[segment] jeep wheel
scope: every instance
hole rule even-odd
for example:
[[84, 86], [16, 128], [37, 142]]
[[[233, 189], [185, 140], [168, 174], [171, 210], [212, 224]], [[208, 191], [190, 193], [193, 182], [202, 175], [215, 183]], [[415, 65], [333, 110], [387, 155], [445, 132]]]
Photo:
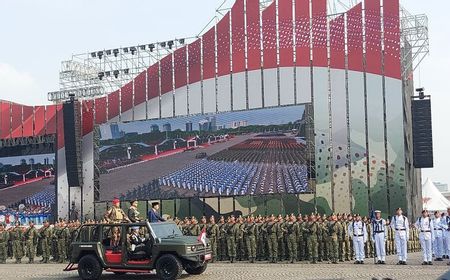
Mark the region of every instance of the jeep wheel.
[[96, 257], [92, 255], [86, 255], [81, 258], [78, 264], [78, 273], [80, 278], [84, 280], [96, 280], [100, 278], [103, 271], [103, 269], [100, 264]]
[[204, 264], [194, 268], [195, 267], [189, 266], [191, 265], [186, 265], [185, 270], [188, 274], [195, 275], [199, 275], [203, 273], [206, 269], [207, 267], [207, 263], [204, 263]]
[[158, 260], [156, 264], [156, 272], [159, 279], [166, 280], [173, 280], [177, 279], [181, 276], [183, 269], [182, 265], [178, 258], [175, 256], [170, 254], [166, 254], [166, 255], [161, 256]]

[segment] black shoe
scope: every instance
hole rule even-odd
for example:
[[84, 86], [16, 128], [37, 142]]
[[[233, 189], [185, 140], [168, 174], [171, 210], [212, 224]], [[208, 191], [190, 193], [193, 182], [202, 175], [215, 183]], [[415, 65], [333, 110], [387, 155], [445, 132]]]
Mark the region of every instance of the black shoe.
[[428, 265], [428, 262], [424, 262], [426, 261], [422, 262], [422, 265]]
[[360, 264], [364, 264], [364, 261], [360, 261]]
[[430, 261], [429, 260], [428, 265], [432, 265], [434, 264]]
[[443, 261], [443, 259], [441, 258], [436, 258], [435, 261]]
[[384, 265], [387, 263], [385, 261], [381, 261], [381, 264]]
[[397, 265], [402, 265], [404, 263], [402, 261], [398, 261]]
[[407, 265], [406, 261], [404, 261], [403, 260], [402, 265]]
[[358, 260], [353, 263], [355, 264], [360, 264], [360, 262]]

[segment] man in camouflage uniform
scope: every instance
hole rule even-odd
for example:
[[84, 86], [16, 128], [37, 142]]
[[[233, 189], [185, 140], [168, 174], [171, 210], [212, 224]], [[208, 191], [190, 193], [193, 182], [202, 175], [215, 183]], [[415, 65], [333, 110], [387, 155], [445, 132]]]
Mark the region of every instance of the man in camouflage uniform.
[[348, 226], [346, 220], [347, 219], [345, 214], [343, 214], [338, 217], [342, 228], [341, 235], [338, 240], [339, 244], [339, 261], [341, 262], [345, 261], [349, 261], [350, 259], [349, 255], [347, 253], [347, 249], [349, 246], [350, 240], [349, 242], [348, 230]]
[[306, 248], [303, 235], [303, 230], [304, 226], [303, 219], [301, 214], [299, 214], [297, 218], [298, 231], [297, 238], [297, 260], [302, 261], [305, 259], [305, 248]]
[[279, 228], [276, 221], [275, 222], [275, 217], [272, 213], [269, 220], [267, 223], [265, 228], [263, 228], [267, 235], [267, 244], [269, 256], [269, 262], [273, 263], [277, 263], [278, 253], [278, 236], [281, 234], [278, 232]]
[[329, 250], [329, 256], [333, 264], [337, 264], [337, 263], [339, 256], [339, 241], [342, 236], [342, 227], [339, 221], [337, 221], [337, 216], [334, 214], [332, 214], [327, 224], [326, 223], [327, 241], [327, 247]]
[[258, 231], [257, 240], [257, 257], [259, 261], [261, 261], [266, 260], [267, 256], [266, 254], [267, 250], [267, 232], [264, 230], [267, 224], [266, 225], [267, 221], [266, 218], [262, 217], [258, 217], [257, 228], [257, 233]]
[[26, 246], [26, 250], [29, 261], [28, 263], [30, 264], [34, 263], [34, 261], [36, 250], [36, 246], [38, 235], [38, 233], [34, 225], [33, 221], [31, 221], [30, 220], [28, 229], [25, 232], [24, 237], [25, 235]]
[[[366, 251], [366, 257], [369, 258], [373, 258], [373, 243], [370, 238], [368, 238], [365, 245]], [[366, 224], [367, 236], [370, 236], [369, 237], [373, 235], [372, 228], [372, 224], [370, 220], [365, 216], [363, 220], [364, 223]]]
[[139, 222], [142, 220], [140, 216], [140, 212], [138, 210], [138, 202], [137, 200], [133, 200], [131, 201], [130, 202], [130, 207], [128, 210], [128, 217], [130, 220], [130, 221], [134, 223]]
[[199, 227], [197, 219], [193, 216], [190, 221], [190, 226], [188, 228], [188, 234], [186, 235], [193, 236], [199, 236], [201, 232], [200, 229], [200, 225]]
[[7, 249], [9, 237], [9, 233], [5, 230], [5, 225], [2, 223], [0, 223], [0, 264], [4, 264], [6, 263], [7, 255]]
[[253, 264], [256, 258], [256, 237], [258, 232], [257, 231], [257, 226], [255, 223], [254, 216], [247, 217], [248, 218], [244, 228], [245, 237], [247, 252], [249, 260]]
[[13, 249], [13, 255], [15, 259], [15, 263], [21, 263], [21, 261], [24, 255], [23, 241], [24, 237], [24, 233], [19, 221], [15, 222], [15, 227], [11, 230], [10, 234], [10, 238], [12, 243]]
[[310, 215], [309, 221], [305, 226], [303, 230], [305, 234], [307, 237], [307, 241], [308, 251], [309, 261], [314, 264], [317, 263], [318, 255], [318, 238], [319, 226], [317, 222], [316, 217], [313, 213], [312, 215]]
[[286, 255], [286, 242], [285, 244], [286, 237], [286, 233], [285, 222], [287, 222], [283, 219], [282, 215], [278, 215], [277, 219], [278, 221], [277, 223], [279, 235], [278, 236], [278, 260], [281, 261], [285, 259]]
[[202, 216], [200, 222], [199, 226], [200, 232], [200, 234], [203, 230], [207, 231], [206, 230], [208, 226], [206, 216]]
[[225, 230], [226, 237], [227, 249], [228, 255], [231, 263], [234, 263], [236, 256], [236, 239], [238, 230], [238, 226], [235, 221], [235, 218], [232, 214], [229, 219], [228, 223], [225, 225], [223, 230]]
[[324, 226], [322, 218], [318, 213], [316, 217], [316, 222], [318, 226], [317, 236], [318, 252], [318, 257], [317, 261], [321, 263], [324, 258], [324, 237], [326, 237], [326, 235], [324, 232]]
[[219, 226], [215, 223], [215, 219], [212, 215], [209, 220], [209, 224], [207, 225], [206, 232], [208, 238], [210, 242], [212, 253], [212, 258], [211, 262], [214, 262], [217, 257], [217, 247], [218, 239], [220, 234], [219, 230]]
[[243, 261], [245, 256], [244, 241], [244, 229], [245, 227], [242, 216], [239, 216], [236, 224], [237, 225], [236, 242], [237, 260], [239, 261]]
[[296, 218], [294, 214], [290, 215], [289, 220], [285, 225], [287, 237], [288, 252], [289, 256], [289, 260], [292, 264], [293, 263], [297, 260], [297, 244], [299, 232], [299, 225]]
[[41, 240], [42, 255], [42, 259], [41, 262], [46, 263], [50, 262], [49, 261], [50, 255], [50, 246], [52, 235], [52, 230], [48, 221], [45, 221], [43, 226], [39, 231], [39, 237]]
[[67, 246], [66, 241], [68, 237], [69, 239], [69, 231], [64, 221], [62, 219], [59, 224], [59, 230], [57, 233], [58, 243], [58, 249], [59, 263], [63, 263], [67, 258], [67, 252], [66, 250]]
[[219, 261], [223, 261], [225, 260], [227, 256], [226, 255], [227, 248], [226, 241], [226, 237], [225, 224], [226, 226], [225, 220], [223, 216], [221, 216], [219, 220], [219, 224], [218, 225], [219, 229], [218, 244], [218, 259]]
[[105, 213], [104, 217], [108, 223], [114, 223], [131, 222], [130, 220], [125, 213], [120, 207], [120, 200], [116, 198], [112, 201], [112, 207]]

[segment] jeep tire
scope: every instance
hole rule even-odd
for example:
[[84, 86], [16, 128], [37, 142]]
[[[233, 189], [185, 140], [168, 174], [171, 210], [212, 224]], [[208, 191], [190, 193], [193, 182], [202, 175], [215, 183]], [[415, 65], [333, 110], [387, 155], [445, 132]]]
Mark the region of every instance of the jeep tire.
[[188, 274], [195, 275], [199, 275], [203, 273], [206, 269], [207, 267], [207, 263], [205, 263], [197, 267], [193, 267], [189, 265], [186, 265], [185, 270]]
[[79, 260], [78, 265], [78, 273], [80, 278], [84, 280], [96, 280], [100, 278], [103, 271], [103, 269], [97, 258], [93, 255], [85, 255]]
[[160, 257], [157, 261], [156, 266], [156, 272], [159, 279], [166, 280], [173, 280], [177, 279], [181, 276], [183, 269], [182, 265], [179, 259], [175, 256], [171, 254], [165, 254]]

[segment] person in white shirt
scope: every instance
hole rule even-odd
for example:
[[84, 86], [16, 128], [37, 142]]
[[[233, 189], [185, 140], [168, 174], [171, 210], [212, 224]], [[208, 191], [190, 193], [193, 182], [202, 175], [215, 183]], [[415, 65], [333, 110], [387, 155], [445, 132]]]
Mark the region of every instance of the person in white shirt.
[[448, 207], [447, 210], [447, 215], [441, 218], [441, 225], [443, 229], [444, 233], [443, 236], [444, 250], [443, 248], [444, 253], [444, 257], [442, 258], [449, 258], [450, 250], [450, 207]]
[[407, 255], [407, 242], [409, 239], [409, 223], [407, 217], [403, 216], [401, 208], [397, 208], [396, 213], [392, 218], [391, 223], [391, 227], [394, 232], [395, 243], [398, 257], [398, 265], [406, 265]]
[[365, 255], [364, 246], [367, 240], [367, 235], [366, 224], [361, 221], [361, 217], [358, 213], [355, 220], [348, 225], [348, 233], [351, 238], [352, 238], [353, 242], [353, 246], [355, 254], [355, 260], [356, 258], [355, 264], [364, 264], [364, 259]]
[[435, 261], [441, 261], [443, 260], [444, 250], [444, 245], [443, 241], [444, 235], [444, 229], [442, 225], [441, 215], [437, 210], [434, 214], [434, 218], [433, 222], [434, 228], [434, 235], [433, 244], [435, 259]]
[[377, 260], [377, 264], [385, 264], [386, 252], [386, 245], [385, 245], [387, 237], [387, 230], [386, 221], [382, 218], [381, 217], [381, 211], [377, 210], [375, 212], [375, 218], [372, 222], [372, 230], [373, 232], [371, 238], [375, 245]]
[[429, 216], [428, 211], [424, 210], [422, 212], [422, 217], [419, 217], [414, 226], [419, 230], [419, 240], [421, 245], [423, 256], [423, 261], [422, 265], [432, 265], [432, 243], [434, 232], [434, 227], [433, 222]]

